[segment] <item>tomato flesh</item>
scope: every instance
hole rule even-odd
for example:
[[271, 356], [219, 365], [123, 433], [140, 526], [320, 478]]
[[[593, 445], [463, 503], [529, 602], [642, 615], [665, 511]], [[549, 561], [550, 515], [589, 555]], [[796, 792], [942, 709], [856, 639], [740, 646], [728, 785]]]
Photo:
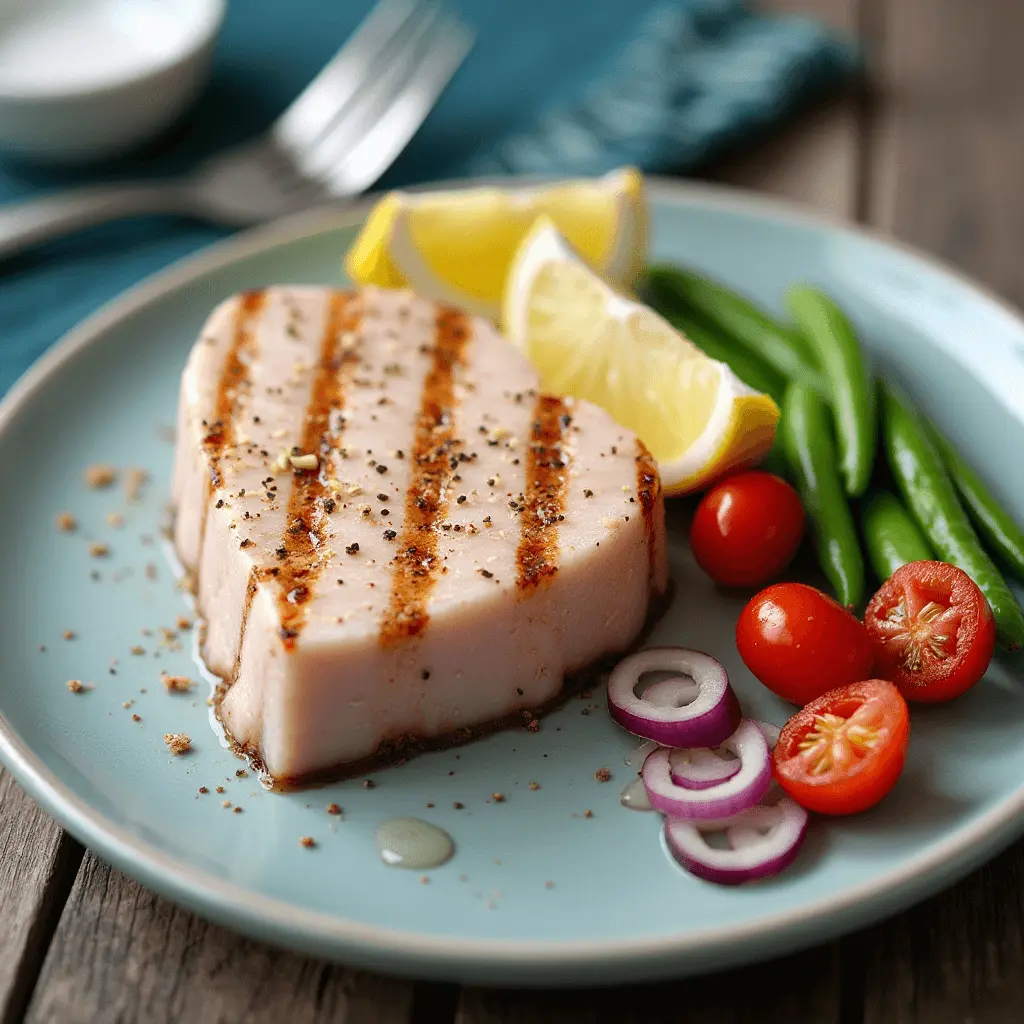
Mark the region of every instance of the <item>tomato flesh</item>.
[[909, 715], [906, 702], [894, 685], [886, 680], [873, 679], [854, 683], [828, 692], [800, 711], [783, 727], [773, 755], [776, 778], [783, 789], [804, 808], [828, 815], [856, 814], [875, 805], [893, 788], [904, 766], [909, 737]]
[[968, 690], [982, 678], [991, 660], [996, 642], [996, 628], [991, 609], [983, 593], [968, 575], [955, 566], [935, 561], [912, 562], [898, 569], [871, 600], [865, 613], [865, 625], [875, 648], [875, 673], [893, 681], [907, 699], [922, 702], [946, 701]]
[[733, 587], [762, 585], [780, 574], [796, 553], [804, 532], [804, 511], [798, 494], [786, 481], [765, 471], [752, 471], [731, 475], [709, 490], [698, 505], [690, 531], [690, 544], [696, 561], [703, 571], [718, 584]]
[[742, 611], [737, 622], [736, 637], [738, 650], [747, 667], [761, 682], [780, 697], [802, 706], [834, 688], [870, 677], [875, 653], [870, 637], [860, 621], [831, 597], [806, 584], [780, 583], [771, 586], [756, 594]]

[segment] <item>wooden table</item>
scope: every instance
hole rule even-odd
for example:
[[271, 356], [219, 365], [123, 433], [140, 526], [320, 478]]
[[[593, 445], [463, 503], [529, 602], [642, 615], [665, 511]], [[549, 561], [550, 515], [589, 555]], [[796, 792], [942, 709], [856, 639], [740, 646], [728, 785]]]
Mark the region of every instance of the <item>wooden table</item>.
[[[626, 1022], [706, 1024], [889, 1024], [1003, 1024], [1024, 1019], [1024, 846], [1019, 845], [947, 893], [874, 929], [783, 960], [706, 979], [670, 985], [602, 992], [530, 993], [470, 989], [374, 977], [267, 947], [208, 924], [149, 892], [85, 851], [33, 805], [9, 777], [0, 774], [0, 1023], [25, 1018], [34, 1022], [278, 1021], [359, 1024], [511, 1024]], [[870, 49], [873, 87], [806, 117], [754, 152], [715, 168], [711, 177], [789, 197], [818, 210], [883, 228], [960, 266], [1020, 305], [1024, 305], [1024, 65], [1019, 50], [1024, 34], [1024, 3], [1019, 0], [775, 0], [766, 6], [812, 14], [862, 38]]]

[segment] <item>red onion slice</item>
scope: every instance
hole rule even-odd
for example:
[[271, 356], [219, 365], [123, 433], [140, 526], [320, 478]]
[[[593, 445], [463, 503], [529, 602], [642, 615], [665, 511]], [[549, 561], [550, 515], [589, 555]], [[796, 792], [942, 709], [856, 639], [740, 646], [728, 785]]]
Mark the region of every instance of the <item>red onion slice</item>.
[[755, 720], [765, 737], [769, 750], [773, 750], [778, 741], [781, 731], [781, 727], [762, 720]]
[[[741, 716], [739, 705], [722, 664], [705, 654], [682, 648], [650, 648], [628, 657], [618, 664], [611, 674], [608, 685], [609, 710], [613, 720], [635, 735], [672, 747], [713, 747], [720, 744], [735, 731]], [[647, 688], [642, 696], [637, 696], [635, 690], [643, 674], [656, 671], [675, 671], [686, 677], [664, 680]], [[647, 699], [652, 690], [654, 701]]]
[[706, 789], [732, 779], [741, 769], [740, 759], [723, 757], [720, 752], [723, 748], [718, 748], [694, 748], [673, 750], [669, 758], [670, 775], [674, 784], [690, 789]]
[[[776, 805], [751, 807], [737, 815], [719, 829], [710, 829], [702, 823], [670, 818], [665, 821], [665, 836], [667, 845], [674, 858], [688, 871], [706, 880], [722, 884], [738, 884], [771, 876], [781, 871], [796, 858], [805, 836], [808, 819], [807, 812], [787, 796], [783, 796]], [[713, 848], [707, 842], [706, 835], [715, 830], [724, 830], [730, 846], [727, 850]]]
[[758, 803], [766, 794], [771, 782], [771, 760], [764, 735], [757, 724], [750, 720], [743, 720], [735, 732], [720, 744], [740, 758], [740, 770], [728, 780], [704, 789], [694, 789], [676, 785], [672, 779], [671, 760], [672, 751], [664, 749], [655, 752], [647, 758], [641, 773], [652, 807], [672, 817], [695, 820], [728, 818]]

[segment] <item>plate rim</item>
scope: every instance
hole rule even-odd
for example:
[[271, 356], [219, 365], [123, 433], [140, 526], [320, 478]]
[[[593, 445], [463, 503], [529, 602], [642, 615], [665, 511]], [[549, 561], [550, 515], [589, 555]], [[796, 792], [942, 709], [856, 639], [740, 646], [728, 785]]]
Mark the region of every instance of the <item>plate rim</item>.
[[[700, 972], [762, 958], [756, 946], [771, 938], [770, 956], [829, 938], [894, 913], [965, 875], [1024, 831], [1024, 782], [1012, 795], [951, 836], [939, 840], [902, 866], [834, 895], [744, 922], [653, 938], [574, 941], [475, 939], [382, 927], [300, 907], [226, 881], [164, 853], [115, 824], [70, 790], [0, 713], [0, 760], [32, 798], [82, 843], [143, 884], [217, 922], [278, 944], [376, 970], [436, 978], [524, 984], [611, 983]], [[373, 194], [343, 206], [320, 207], [248, 230], [179, 259], [103, 304], [38, 358], [0, 401], [0, 435], [61, 367], [128, 317], [195, 281], [247, 257], [358, 224], [378, 196]], [[1024, 329], [1024, 314], [984, 285], [934, 257], [883, 232], [817, 212], [792, 201], [729, 186], [647, 176], [647, 192], [652, 201], [727, 209], [858, 236], [911, 256], [936, 273], [970, 289]], [[416, 187], [471, 188], [495, 179], [464, 179]]]

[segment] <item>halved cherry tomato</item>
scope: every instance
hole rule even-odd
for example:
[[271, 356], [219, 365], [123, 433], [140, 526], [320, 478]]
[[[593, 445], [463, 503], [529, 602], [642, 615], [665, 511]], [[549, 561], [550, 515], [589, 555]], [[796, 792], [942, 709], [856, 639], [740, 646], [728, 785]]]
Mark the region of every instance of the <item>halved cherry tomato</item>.
[[797, 492], [782, 479], [767, 472], [753, 471], [730, 476], [709, 490], [698, 505], [691, 528], [690, 545], [697, 563], [715, 582], [727, 586], [761, 586], [778, 575], [791, 561], [799, 546], [804, 531], [804, 511]]
[[827, 692], [793, 716], [783, 728], [774, 751], [775, 774], [781, 787], [797, 802], [809, 810], [832, 815], [854, 814], [876, 805], [894, 786], [903, 769], [909, 738], [909, 715], [906, 702], [892, 683], [872, 678]]
[[991, 660], [996, 640], [996, 625], [987, 598], [969, 576], [957, 567], [939, 561], [917, 561], [899, 568], [873, 597], [865, 613], [865, 625], [875, 647], [875, 673], [893, 681], [906, 699], [923, 702], [944, 702], [966, 691], [982, 678]]
[[736, 631], [737, 648], [746, 665], [759, 680], [780, 697], [802, 706], [834, 688], [871, 676], [874, 653], [871, 639], [860, 621], [831, 597], [808, 585], [795, 583], [781, 583], [770, 586], [754, 596], [739, 615]]

